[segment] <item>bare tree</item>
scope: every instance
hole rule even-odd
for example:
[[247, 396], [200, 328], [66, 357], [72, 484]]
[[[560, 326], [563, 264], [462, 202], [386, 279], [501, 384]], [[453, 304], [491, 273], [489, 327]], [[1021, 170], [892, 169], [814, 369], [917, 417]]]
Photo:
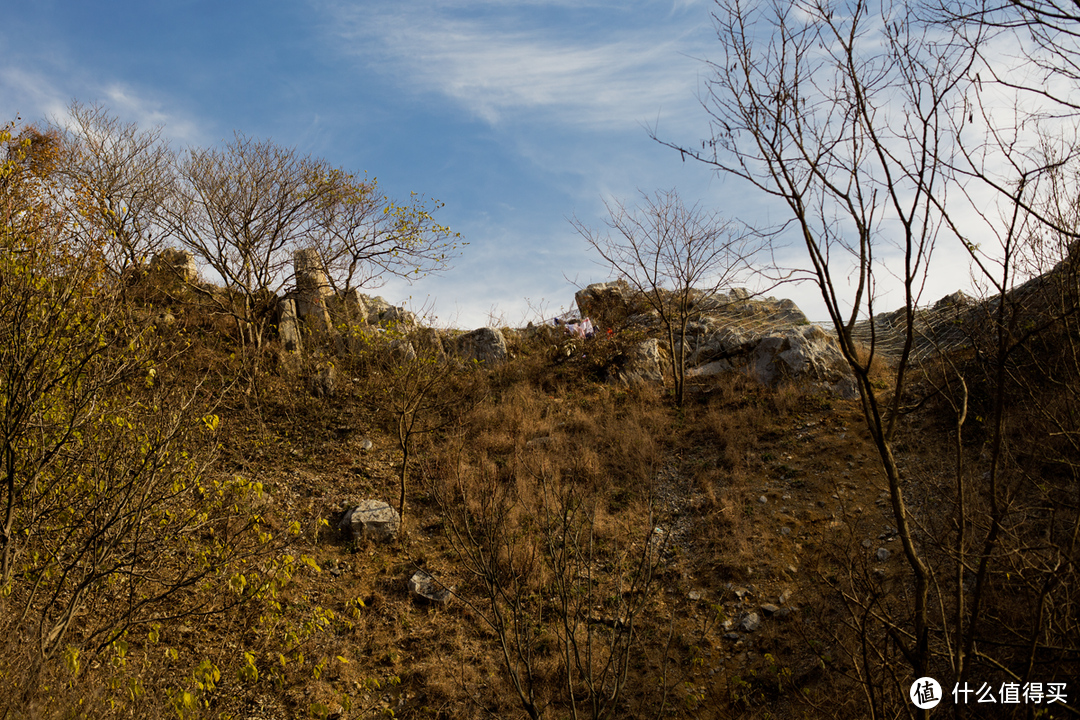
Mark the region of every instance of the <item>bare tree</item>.
[[334, 171], [323, 161], [307, 157], [269, 141], [260, 141], [238, 134], [221, 149], [191, 149], [179, 160], [177, 192], [167, 208], [170, 230], [223, 280], [226, 291], [236, 297], [215, 298], [222, 311], [235, 316], [242, 341], [261, 347], [268, 318], [267, 300], [289, 281], [293, 250], [304, 245], [320, 207], [350, 189], [348, 177]]
[[676, 403], [681, 406], [684, 400], [687, 345], [687, 324], [698, 310], [696, 303], [704, 298], [716, 303], [718, 290], [739, 283], [751, 274], [753, 259], [764, 243], [738, 231], [734, 223], [697, 205], [687, 207], [674, 189], [649, 195], [643, 192], [640, 206], [630, 210], [620, 201], [604, 202], [609, 214], [608, 227], [615, 234], [594, 232], [575, 218], [572, 222], [575, 228], [613, 270], [630, 284], [659, 316], [667, 332]]
[[173, 153], [162, 136], [163, 127], [142, 130], [134, 123], [126, 123], [114, 116], [102, 105], [84, 105], [74, 100], [68, 107], [69, 120], [66, 124], [52, 123], [63, 139], [65, 157], [61, 175], [66, 179], [75, 216], [92, 216], [92, 221], [83, 225], [84, 229], [102, 233], [110, 272], [120, 276], [126, 268], [138, 266], [161, 247], [166, 235], [160, 212], [172, 187]]
[[382, 194], [375, 179], [360, 182], [340, 171], [334, 171], [348, 180], [339, 192], [328, 195], [320, 204], [313, 218], [312, 229], [307, 241], [318, 252], [326, 267], [328, 278], [335, 289], [343, 293], [355, 288], [376, 286], [384, 282], [388, 275], [410, 280], [447, 269], [451, 259], [461, 246], [460, 235], [435, 221], [433, 214], [443, 206], [413, 193], [408, 204], [398, 203]]
[[413, 462], [418, 438], [457, 424], [482, 400], [483, 394], [477, 377], [443, 352], [437, 334], [433, 332], [422, 338], [419, 333], [412, 335], [392, 329], [390, 333], [368, 338], [367, 352], [372, 361], [376, 390], [374, 397], [376, 408], [389, 417], [402, 459], [398, 477], [398, 513], [404, 519], [411, 466]]
[[[972, 54], [965, 48], [938, 43], [900, 7], [818, 1], [763, 5], [723, 0], [714, 15], [722, 56], [709, 64], [711, 75], [703, 103], [712, 120], [712, 135], [697, 147], [666, 144], [754, 186], [786, 208], [789, 220], [784, 224], [800, 237], [844, 355], [855, 376], [867, 425], [878, 449], [905, 558], [913, 577], [912, 608], [904, 626], [890, 625], [890, 636], [918, 678], [929, 668], [931, 571], [916, 539], [897, 460], [894, 433], [905, 390], [915, 333], [914, 314], [942, 219], [941, 201], [947, 188], [950, 153], [954, 152], [949, 115], [962, 105], [961, 84], [972, 64]], [[855, 323], [875, 317], [876, 276], [884, 270], [899, 278], [903, 286], [904, 340], [892, 389], [880, 400], [870, 380], [870, 366], [876, 350], [876, 333], [871, 330], [869, 352], [863, 355], [852, 340]], [[842, 276], [855, 277], [853, 291], [843, 294]]]
[[[59, 654], [65, 651], [70, 669], [80, 667], [77, 657], [96, 656], [134, 626], [189, 614], [218, 612], [246, 598], [221, 592], [240, 563], [267, 554], [256, 515], [239, 511], [252, 484], [217, 483], [210, 498], [202, 486], [213, 452], [214, 415], [196, 410], [200, 387], [176, 391], [163, 383], [155, 365], [169, 362], [152, 330], [132, 322], [114, 284], [105, 281], [105, 259], [99, 248], [69, 242], [65, 226], [27, 220], [48, 214], [52, 199], [40, 184], [47, 157], [31, 143], [15, 142], [0, 159], [0, 429], [0, 629], [27, 661], [24, 668], [7, 656], [0, 674], [0, 714], [19, 716], [39, 710], [55, 680]], [[11, 131], [0, 131], [0, 146], [11, 140]]]
[[[974, 677], [972, 667], [1010, 682], [1027, 682], [1037, 661], [1063, 663], [1075, 656], [1075, 623], [1050, 608], [1074, 607], [1074, 600], [1056, 584], [1076, 555], [1076, 505], [1069, 492], [1027, 470], [1036, 441], [1021, 451], [1013, 445], [1032, 407], [1046, 415], [1053, 436], [1074, 437], [1071, 421], [1037, 390], [1051, 361], [1071, 377], [1070, 352], [1037, 353], [1076, 313], [1075, 281], [1065, 277], [1075, 231], [1075, 127], [1046, 124], [1052, 113], [1024, 102], [1047, 91], [1036, 82], [1023, 89], [986, 71], [985, 28], [975, 27], [965, 42], [948, 42], [944, 24], [926, 24], [906, 6], [818, 2], [753, 7], [735, 0], [720, 3], [714, 16], [724, 56], [712, 63], [705, 106], [713, 121], [713, 135], [696, 147], [665, 143], [753, 186], [787, 208], [788, 227], [800, 236], [846, 359], [858, 382], [866, 425], [877, 445], [911, 582], [902, 602], [867, 573], [841, 589], [855, 639], [849, 648], [853, 677], [864, 686], [869, 713], [876, 717], [914, 711], [906, 701], [906, 681], [942, 669], [961, 686]], [[946, 358], [931, 383], [953, 417], [954, 460], [948, 489], [933, 477], [920, 478], [922, 488], [953, 497], [949, 512], [912, 514], [907, 503], [910, 485], [901, 478], [897, 436], [914, 365], [918, 304], [937, 241], [958, 240], [992, 295], [985, 306], [964, 317], [979, 353], [974, 367]], [[903, 284], [902, 342], [891, 386], [880, 395], [870, 382], [869, 369], [885, 330], [876, 322], [877, 280], [886, 271]], [[1017, 90], [1015, 105], [996, 105], [981, 94], [990, 79]], [[982, 443], [977, 454], [966, 447], [975, 387]], [[1034, 507], [1053, 507], [1053, 519], [1030, 525]], [[1063, 289], [1052, 313], [1044, 290]], [[846, 294], [839, 279], [848, 273], [857, 280]], [[1059, 265], [1036, 261], [1056, 248]], [[1075, 456], [1054, 440], [1058, 461]], [[854, 343], [856, 327], [869, 346], [866, 353]], [[1005, 15], [1015, 9], [1005, 3], [991, 9]], [[1022, 280], [1047, 272], [1046, 276], [1021, 286]], [[911, 669], [898, 670], [897, 655]]]

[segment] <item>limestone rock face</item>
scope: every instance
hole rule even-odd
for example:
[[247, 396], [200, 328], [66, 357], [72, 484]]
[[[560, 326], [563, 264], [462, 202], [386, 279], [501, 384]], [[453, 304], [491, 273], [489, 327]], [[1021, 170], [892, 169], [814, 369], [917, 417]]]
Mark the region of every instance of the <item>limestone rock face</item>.
[[342, 292], [331, 298], [330, 309], [332, 319], [345, 321], [351, 325], [367, 324], [369, 311], [363, 295], [355, 287], [346, 292]]
[[370, 499], [362, 501], [354, 508], [347, 510], [339, 524], [339, 528], [350, 531], [354, 539], [370, 539], [376, 541], [385, 541], [392, 540], [400, 530], [401, 522], [400, 514], [384, 501]]
[[644, 341], [635, 346], [629, 353], [618, 373], [618, 379], [624, 384], [631, 385], [652, 382], [663, 383], [663, 367], [664, 357], [657, 339], [653, 338]]
[[855, 397], [857, 392], [853, 378], [835, 340], [815, 324], [795, 328], [763, 338], [755, 347], [748, 360], [747, 368], [750, 374], [766, 385], [774, 386], [784, 378], [816, 381], [828, 384], [843, 397]]
[[459, 355], [467, 360], [474, 360], [485, 363], [495, 363], [506, 359], [508, 355], [505, 339], [500, 331], [496, 328], [480, 328], [459, 336], [454, 341], [454, 348]]

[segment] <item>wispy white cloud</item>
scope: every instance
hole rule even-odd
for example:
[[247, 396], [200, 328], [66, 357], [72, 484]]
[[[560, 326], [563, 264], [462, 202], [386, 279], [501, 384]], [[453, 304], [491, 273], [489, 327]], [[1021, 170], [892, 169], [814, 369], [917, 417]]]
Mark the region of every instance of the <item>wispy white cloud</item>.
[[[570, 17], [539, 24], [525, 14], [514, 12], [456, 12], [465, 6], [425, 3], [385, 11], [368, 6], [328, 6], [342, 50], [372, 67], [408, 75], [408, 81], [400, 85], [445, 95], [476, 116], [492, 124], [528, 116], [555, 119], [560, 125], [602, 127], [632, 126], [693, 102], [698, 63], [688, 56], [688, 37], [708, 23], [705, 13], [688, 13], [683, 23], [606, 29], [601, 32], [575, 32]], [[666, 14], [655, 6], [651, 9], [659, 23]], [[511, 4], [493, 0], [487, 4], [507, 7]], [[542, 5], [561, 5], [560, 0], [549, 0]], [[670, 12], [676, 12], [682, 3], [676, 2]]]
[[69, 118], [68, 106], [73, 99], [83, 103], [101, 103], [114, 115], [126, 122], [134, 122], [144, 128], [165, 126], [165, 134], [171, 141], [183, 144], [196, 144], [206, 141], [209, 136], [203, 123], [174, 107], [178, 104], [166, 98], [156, 98], [141, 92], [127, 84], [116, 81], [101, 83], [87, 79], [77, 72], [69, 72], [63, 68], [47, 72], [32, 70], [15, 66], [0, 67], [0, 118], [11, 121], [18, 113], [24, 122], [43, 121], [66, 122]]
[[25, 121], [29, 122], [50, 117], [62, 117], [66, 115], [66, 107], [70, 99], [49, 76], [43, 73], [11, 65], [0, 68], [0, 118], [4, 122], [13, 120], [17, 114]]

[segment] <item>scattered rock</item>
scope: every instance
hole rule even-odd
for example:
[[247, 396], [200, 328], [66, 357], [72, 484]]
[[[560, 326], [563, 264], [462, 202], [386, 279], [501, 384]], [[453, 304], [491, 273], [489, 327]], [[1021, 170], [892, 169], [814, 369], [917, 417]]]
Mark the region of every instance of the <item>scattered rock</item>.
[[766, 617], [770, 617], [776, 614], [781, 609], [777, 606], [769, 603], [765, 603], [760, 606], [761, 610]]
[[876, 553], [876, 557], [879, 562], [885, 562], [889, 558], [891, 554], [889, 550], [882, 547], [877, 549]]
[[741, 639], [741, 637], [738, 633], [732, 632], [728, 632], [723, 635], [724, 639], [732, 641], [737, 641]]
[[740, 623], [740, 628], [746, 632], [755, 632], [760, 626], [761, 619], [757, 612], [751, 612], [744, 617]]
[[359, 448], [361, 452], [370, 452], [373, 448], [373, 442], [368, 438], [363, 438], [359, 443]]
[[392, 540], [400, 530], [401, 518], [397, 511], [384, 501], [374, 500], [363, 500], [354, 508], [347, 510], [339, 524], [339, 528], [351, 530], [353, 539], [369, 539], [377, 541], [383, 541]]
[[448, 588], [441, 584], [430, 574], [422, 570], [417, 570], [408, 581], [410, 591], [419, 597], [433, 603], [444, 605], [448, 602], [452, 594], [453, 588]]

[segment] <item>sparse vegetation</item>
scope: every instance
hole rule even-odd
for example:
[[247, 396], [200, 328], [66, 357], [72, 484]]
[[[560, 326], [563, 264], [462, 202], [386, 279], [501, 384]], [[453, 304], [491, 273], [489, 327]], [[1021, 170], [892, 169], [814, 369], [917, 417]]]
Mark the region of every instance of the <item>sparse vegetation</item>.
[[[960, 84], [960, 64], [928, 80], [896, 25], [887, 31], [889, 71], [871, 75], [845, 42], [844, 23], [865, 21], [809, 4], [795, 36], [782, 7], [773, 53], [756, 63], [737, 2], [717, 20], [739, 62], [718, 68], [720, 87], [746, 101], [721, 107], [756, 145], [720, 134], [708, 148], [736, 152], [729, 170], [790, 201], [860, 397], [790, 379], [770, 389], [738, 370], [744, 340], [723, 351], [726, 371], [686, 374], [687, 325], [750, 255], [719, 223], [663, 194], [646, 203], [647, 219], [613, 206], [612, 226], [630, 245], [583, 232], [636, 287], [609, 309], [615, 321], [591, 338], [553, 326], [500, 330], [498, 350], [468, 361], [457, 333], [413, 326], [408, 313], [353, 306], [290, 349], [278, 292], [288, 288], [293, 250], [329, 275], [325, 297], [335, 302], [371, 275], [441, 269], [455, 238], [417, 198], [403, 209], [327, 162], [240, 135], [222, 150], [188, 151], [179, 167], [156, 135], [113, 121], [103, 109], [75, 107], [76, 129], [6, 126], [0, 142], [0, 717], [356, 718], [914, 717], [906, 692], [919, 674], [972, 685], [1065, 684], [1069, 706], [1016, 704], [1015, 716], [1071, 714], [1080, 668], [1077, 565], [1080, 560], [1077, 286], [1075, 179], [1048, 155], [1040, 159], [1040, 194], [1015, 183], [992, 297], [951, 317], [965, 342], [917, 355], [916, 289], [947, 215], [939, 204], [940, 157], [912, 173], [894, 144], [875, 135], [874, 96]], [[897, 320], [902, 350], [890, 355], [875, 331], [864, 344], [856, 333], [873, 311], [874, 259], [884, 198], [901, 217], [908, 295]], [[819, 68], [818, 40], [828, 37], [843, 94], [825, 98], [837, 110], [816, 126], [784, 79], [785, 59]], [[660, 382], [620, 382], [611, 370], [648, 337], [650, 322], [629, 322], [651, 306], [665, 326], [674, 394]], [[393, 500], [408, 522], [388, 542], [341, 532], [345, 512], [370, 499]], [[174, 239], [194, 250], [224, 285], [156, 271], [144, 255]], [[922, 115], [916, 157], [932, 157], [949, 131], [944, 105]], [[845, 247], [856, 252], [858, 279], [847, 303], [840, 297], [827, 258]], [[420, 570], [444, 591], [445, 603], [409, 591]], [[848, 246], [828, 205], [836, 201], [857, 231]], [[800, 153], [767, 144], [802, 127]], [[732, 292], [720, 304], [753, 315], [752, 299]], [[825, 131], [838, 122], [854, 156]], [[1019, 286], [1010, 279], [1022, 266], [1032, 281]]]

